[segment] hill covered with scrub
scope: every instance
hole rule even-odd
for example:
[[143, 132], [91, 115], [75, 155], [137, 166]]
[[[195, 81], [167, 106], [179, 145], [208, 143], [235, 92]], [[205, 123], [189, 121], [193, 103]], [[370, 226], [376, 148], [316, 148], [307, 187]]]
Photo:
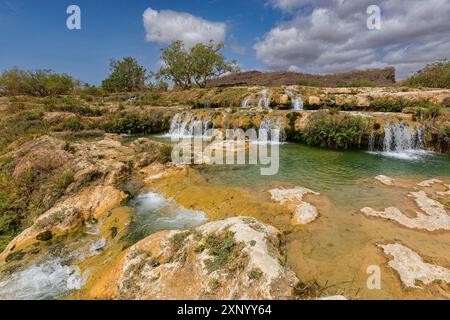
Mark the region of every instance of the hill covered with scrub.
[[281, 72], [266, 72], [252, 71], [232, 74], [209, 80], [206, 87], [222, 87], [245, 86], [266, 86], [270, 87], [286, 85], [301, 85], [321, 87], [340, 87], [355, 86], [359, 87], [366, 86], [391, 86], [395, 85], [395, 68], [391, 67], [383, 69], [353, 70], [349, 72], [325, 75], [317, 75], [293, 72], [279, 71]]

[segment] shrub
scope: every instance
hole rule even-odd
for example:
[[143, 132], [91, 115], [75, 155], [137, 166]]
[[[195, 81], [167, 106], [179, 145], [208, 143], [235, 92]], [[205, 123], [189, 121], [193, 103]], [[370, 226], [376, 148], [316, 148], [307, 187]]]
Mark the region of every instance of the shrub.
[[75, 80], [71, 77], [65, 74], [58, 74], [48, 70], [25, 71], [14, 68], [4, 72], [0, 77], [0, 87], [5, 94], [10, 95], [28, 95], [40, 97], [71, 94], [72, 93], [79, 88], [79, 82]]
[[346, 115], [340, 114], [336, 115], [332, 115], [326, 112], [319, 112], [312, 115], [306, 128], [301, 131], [301, 139], [310, 145], [315, 145], [337, 149], [341, 148], [346, 149], [360, 145], [363, 134], [366, 133], [368, 126], [368, 120], [359, 116]]
[[450, 88], [450, 61], [440, 61], [428, 65], [409, 78], [405, 80], [404, 84], [411, 87], [420, 87], [443, 88]]

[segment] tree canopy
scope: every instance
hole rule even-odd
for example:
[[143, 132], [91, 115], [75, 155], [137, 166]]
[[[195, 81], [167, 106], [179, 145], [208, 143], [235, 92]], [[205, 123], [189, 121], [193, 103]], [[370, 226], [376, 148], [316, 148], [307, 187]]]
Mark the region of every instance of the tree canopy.
[[156, 75], [157, 78], [171, 80], [175, 86], [185, 89], [190, 89], [194, 83], [201, 88], [205, 87], [208, 80], [226, 73], [240, 71], [235, 60], [227, 62], [225, 58], [220, 52], [224, 47], [223, 43], [216, 45], [211, 41], [208, 45], [199, 43], [189, 50], [185, 49], [184, 45], [182, 41], [175, 41], [167, 48], [162, 49], [161, 58], [164, 64]]
[[147, 72], [145, 68], [138, 64], [137, 60], [131, 57], [125, 57], [123, 60], [119, 61], [112, 59], [110, 62], [110, 74], [107, 79], [103, 80], [102, 85], [103, 89], [109, 92], [127, 92], [140, 91], [145, 89], [146, 85], [146, 81], [148, 78]]
[[65, 74], [58, 74], [48, 70], [25, 71], [14, 67], [13, 69], [7, 70], [0, 75], [0, 89], [4, 94], [11, 95], [29, 95], [41, 97], [53, 95], [58, 95], [71, 94], [80, 87], [80, 82]]

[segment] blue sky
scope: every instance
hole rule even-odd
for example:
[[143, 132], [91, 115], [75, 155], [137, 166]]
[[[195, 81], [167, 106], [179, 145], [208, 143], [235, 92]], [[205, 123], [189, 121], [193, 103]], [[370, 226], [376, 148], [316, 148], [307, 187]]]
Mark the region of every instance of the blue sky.
[[[187, 12], [211, 21], [225, 21], [227, 25], [227, 41], [236, 43], [245, 48], [246, 55], [236, 54], [228, 47], [225, 52], [228, 58], [236, 59], [247, 68], [264, 68], [262, 64], [254, 58], [252, 46], [256, 39], [268, 31], [281, 14], [264, 5], [264, 1], [253, 0], [247, 1], [198, 0], [162, 1], [136, 0], [128, 1], [100, 1], [78, 0], [69, 1], [53, 0], [0, 0], [0, 71], [15, 66], [26, 69], [48, 68], [60, 72], [65, 72], [90, 83], [98, 84], [108, 73], [108, 62], [110, 58], [134, 57], [148, 69], [156, 70], [158, 66], [160, 48], [165, 45], [146, 41], [142, 17], [145, 10], [150, 7], [157, 10], [166, 9], [182, 12]], [[69, 31], [66, 27], [66, 9], [71, 4], [77, 4], [81, 9], [82, 29]]]
[[[226, 42], [225, 54], [230, 59], [236, 59], [244, 70], [288, 70], [316, 73], [328, 73], [375, 67], [396, 66], [399, 78], [403, 77], [417, 70], [427, 63], [450, 57], [450, 0], [362, 0], [358, 1], [338, 0], [189, 0], [160, 1], [154, 0], [105, 1], [77, 0], [0, 0], [0, 71], [16, 66], [25, 69], [49, 69], [70, 74], [79, 79], [97, 85], [108, 75], [108, 59], [129, 56], [134, 57], [149, 70], [158, 70], [160, 48], [176, 38], [204, 37], [208, 30], [220, 30], [215, 35]], [[81, 8], [82, 29], [69, 31], [66, 27], [66, 8], [74, 3]], [[367, 14], [366, 10], [370, 4], [379, 5], [381, 12], [381, 30], [368, 30], [366, 26]], [[149, 18], [144, 27], [143, 13], [151, 7]]]

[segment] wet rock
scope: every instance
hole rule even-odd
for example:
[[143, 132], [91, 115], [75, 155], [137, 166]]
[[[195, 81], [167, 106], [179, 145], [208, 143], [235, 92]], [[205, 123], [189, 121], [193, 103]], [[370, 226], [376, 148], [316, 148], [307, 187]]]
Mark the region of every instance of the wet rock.
[[442, 181], [437, 179], [429, 179], [431, 180], [422, 181], [422, 182], [417, 184], [418, 186], [423, 187], [430, 187], [434, 185], [434, 184], [438, 184], [443, 182]]
[[380, 176], [375, 177], [376, 180], [387, 186], [394, 186], [394, 180], [391, 178], [387, 176], [382, 175], [378, 175]]
[[362, 213], [369, 217], [377, 217], [392, 220], [408, 228], [415, 229], [421, 229], [429, 231], [446, 230], [450, 230], [450, 217], [447, 213], [443, 204], [428, 197], [424, 191], [412, 192], [408, 195], [415, 200], [418, 206], [424, 213], [418, 211], [416, 217], [411, 218], [404, 214], [398, 209], [394, 207], [387, 208], [383, 211], [377, 211], [368, 207], [361, 209]]
[[297, 201], [302, 201], [304, 196], [308, 194], [319, 195], [321, 195], [320, 194], [307, 188], [301, 187], [296, 187], [294, 188], [287, 189], [283, 188], [280, 188], [269, 190], [269, 194], [270, 193], [273, 201], [280, 202], [281, 204], [285, 204], [286, 202]]
[[383, 251], [387, 255], [394, 257], [388, 264], [392, 268], [398, 273], [402, 282], [406, 287], [415, 288], [421, 288], [418, 284], [418, 282], [428, 285], [436, 281], [442, 281], [450, 284], [450, 270], [441, 266], [424, 262], [422, 258], [416, 253], [410, 249], [400, 244], [396, 244], [380, 245], [379, 246]]
[[297, 187], [289, 189], [280, 188], [269, 190], [272, 200], [278, 202], [283, 205], [285, 205], [292, 211], [292, 215], [291, 224], [295, 226], [298, 225], [304, 225], [313, 222], [318, 216], [318, 211], [316, 207], [311, 204], [307, 202], [303, 201], [303, 197], [308, 194], [316, 195], [320, 195], [320, 194], [309, 189], [302, 187]]
[[20, 261], [24, 257], [26, 253], [22, 251], [17, 251], [10, 254], [5, 258], [5, 262], [16, 261]]
[[220, 221], [210, 222], [191, 231], [164, 231], [156, 233], [127, 249], [122, 259], [114, 264], [88, 291], [89, 298], [156, 299], [284, 299], [291, 297], [292, 288], [298, 281], [294, 273], [278, 262], [281, 257], [279, 249], [279, 231], [273, 227], [264, 224], [253, 218], [236, 217]]
[[112, 227], [110, 230], [111, 234], [111, 238], [113, 239], [117, 236], [118, 232], [118, 228], [116, 227]]
[[437, 192], [437, 195], [444, 197], [450, 196], [450, 185], [447, 185], [448, 190], [444, 192]]
[[36, 236], [36, 240], [45, 242], [51, 240], [53, 237], [53, 235], [51, 231], [48, 230], [40, 233]]
[[297, 206], [294, 212], [292, 220], [292, 224], [295, 225], [304, 225], [314, 221], [318, 216], [318, 212], [317, 208], [309, 203], [305, 202]]

